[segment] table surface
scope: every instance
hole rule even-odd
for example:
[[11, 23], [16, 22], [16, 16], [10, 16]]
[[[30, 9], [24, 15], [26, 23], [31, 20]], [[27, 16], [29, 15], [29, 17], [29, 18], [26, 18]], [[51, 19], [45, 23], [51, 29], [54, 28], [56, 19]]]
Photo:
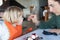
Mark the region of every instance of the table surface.
[[13, 40], [25, 40], [25, 38], [31, 35], [33, 34], [31, 33], [36, 33], [39, 37], [43, 37], [44, 38], [39, 40], [60, 40], [60, 35], [54, 36], [56, 35], [46, 35], [42, 34], [43, 30], [46, 30], [47, 31], [51, 29], [38, 29], [36, 30], [31, 32], [22, 36], [15, 39]]

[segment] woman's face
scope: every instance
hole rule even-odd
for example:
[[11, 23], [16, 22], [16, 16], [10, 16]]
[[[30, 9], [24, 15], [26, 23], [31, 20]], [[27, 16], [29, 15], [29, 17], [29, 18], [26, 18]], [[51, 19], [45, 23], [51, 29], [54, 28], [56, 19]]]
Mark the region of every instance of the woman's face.
[[48, 0], [48, 5], [50, 9], [50, 12], [52, 12], [56, 14], [56, 15], [60, 15], [60, 4], [56, 1], [52, 0]]

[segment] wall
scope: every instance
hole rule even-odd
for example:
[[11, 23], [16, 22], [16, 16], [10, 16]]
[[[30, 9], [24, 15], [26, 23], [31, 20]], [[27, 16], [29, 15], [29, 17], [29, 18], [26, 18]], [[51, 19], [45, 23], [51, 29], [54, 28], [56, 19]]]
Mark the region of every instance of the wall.
[[15, 0], [26, 7], [26, 9], [24, 9], [24, 17], [26, 14], [30, 14], [30, 9], [28, 8], [32, 5], [34, 5], [36, 9], [35, 10], [36, 13], [38, 13], [39, 9], [39, 0]]
[[39, 6], [39, 0], [15, 0], [20, 3], [26, 7], [28, 8], [30, 5]]
[[24, 9], [24, 15], [29, 14], [29, 7], [30, 5], [34, 5], [36, 8], [35, 12], [39, 13], [39, 17], [41, 20], [43, 13], [42, 15], [43, 9], [40, 7], [46, 5], [47, 4], [47, 0], [15, 0], [20, 3], [26, 7], [26, 9]]

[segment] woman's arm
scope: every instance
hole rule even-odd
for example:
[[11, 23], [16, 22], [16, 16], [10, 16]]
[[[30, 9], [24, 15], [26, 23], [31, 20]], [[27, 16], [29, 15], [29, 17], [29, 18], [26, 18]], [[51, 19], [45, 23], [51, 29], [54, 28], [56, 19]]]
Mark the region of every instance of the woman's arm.
[[28, 18], [31, 18], [29, 19], [33, 21], [34, 24], [35, 22], [36, 26], [37, 24], [39, 28], [42, 29], [50, 29], [51, 28], [52, 29], [56, 27], [56, 21], [55, 23], [56, 16], [54, 14], [51, 19], [46, 22], [42, 21], [39, 22], [37, 19], [37, 15], [32, 15]]
[[40, 21], [39, 28], [44, 29], [52, 29], [56, 28], [56, 23], [54, 15], [52, 18], [45, 22], [46, 21]]

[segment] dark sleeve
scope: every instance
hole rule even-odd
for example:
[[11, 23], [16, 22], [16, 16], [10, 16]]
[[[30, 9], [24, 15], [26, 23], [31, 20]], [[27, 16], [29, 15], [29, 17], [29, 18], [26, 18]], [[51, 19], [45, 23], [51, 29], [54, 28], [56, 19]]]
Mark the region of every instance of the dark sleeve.
[[54, 29], [56, 27], [56, 23], [55, 20], [56, 16], [54, 15], [55, 16], [51, 16], [53, 17], [46, 22], [42, 21], [41, 21], [38, 27], [41, 29]]

